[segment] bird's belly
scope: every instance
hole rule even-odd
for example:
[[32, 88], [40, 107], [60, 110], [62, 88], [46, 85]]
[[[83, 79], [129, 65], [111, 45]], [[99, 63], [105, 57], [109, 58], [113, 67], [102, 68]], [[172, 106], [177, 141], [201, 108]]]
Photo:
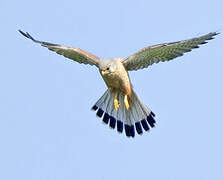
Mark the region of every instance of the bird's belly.
[[113, 88], [120, 89], [122, 84], [121, 83], [122, 80], [120, 76], [119, 76], [115, 73], [111, 73], [109, 74], [104, 76], [104, 79], [106, 83], [109, 88]]
[[117, 72], [107, 74], [103, 76], [103, 78], [106, 84], [109, 89], [115, 92], [122, 92], [128, 95], [131, 95], [132, 90], [130, 81], [127, 73], [123, 73], [119, 71], [115, 71]]

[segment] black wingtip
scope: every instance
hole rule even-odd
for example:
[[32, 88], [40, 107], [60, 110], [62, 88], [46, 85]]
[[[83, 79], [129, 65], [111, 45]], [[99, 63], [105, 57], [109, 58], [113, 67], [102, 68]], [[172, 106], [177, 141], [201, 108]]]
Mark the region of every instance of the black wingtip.
[[220, 34], [222, 33], [217, 31], [215, 32], [210, 33], [214, 35], [212, 36], [215, 36]]
[[220, 34], [222, 33], [217, 31], [213, 33], [212, 39], [215, 39], [215, 35], [216, 36]]
[[24, 36], [28, 38], [26, 34], [27, 33], [25, 33], [21, 30], [20, 29], [18, 30], [19, 32], [20, 33]]
[[48, 46], [61, 46], [58, 44], [52, 43], [41, 41], [34, 39], [27, 31], [26, 33], [19, 29], [18, 32], [19, 30], [19, 34], [20, 33], [25, 37], [31, 40], [36, 43], [38, 43], [45, 47]]
[[18, 32], [19, 30], [19, 34], [20, 33], [25, 37], [32, 40], [33, 42], [40, 43], [42, 44], [43, 43], [35, 39], [27, 32], [26, 33], [19, 29]]
[[[215, 37], [216, 36], [220, 34], [220, 32], [216, 32], [218, 31], [214, 32], [210, 32], [209, 34], [206, 35], [209, 36], [206, 40], [210, 40], [214, 39]], [[208, 43], [206, 41], [202, 44]]]
[[32, 37], [27, 31], [26, 33], [21, 30], [18, 30], [22, 35], [29, 39], [34, 40], [34, 38], [32, 38]]

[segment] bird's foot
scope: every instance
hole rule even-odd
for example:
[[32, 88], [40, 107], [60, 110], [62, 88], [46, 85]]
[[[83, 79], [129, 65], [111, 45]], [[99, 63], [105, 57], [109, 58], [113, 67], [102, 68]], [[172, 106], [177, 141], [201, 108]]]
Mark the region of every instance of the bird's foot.
[[130, 106], [128, 100], [128, 96], [126, 94], [124, 97], [124, 103], [127, 110], [129, 110]]
[[119, 102], [117, 98], [118, 97], [115, 97], [114, 101], [113, 104], [114, 102], [114, 107], [116, 111], [119, 109]]

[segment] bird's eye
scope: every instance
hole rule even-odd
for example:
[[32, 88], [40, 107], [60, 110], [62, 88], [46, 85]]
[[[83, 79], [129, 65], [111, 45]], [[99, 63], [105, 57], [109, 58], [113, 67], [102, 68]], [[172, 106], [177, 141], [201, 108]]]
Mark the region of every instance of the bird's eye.
[[109, 67], [107, 67], [106, 70], [109, 70]]

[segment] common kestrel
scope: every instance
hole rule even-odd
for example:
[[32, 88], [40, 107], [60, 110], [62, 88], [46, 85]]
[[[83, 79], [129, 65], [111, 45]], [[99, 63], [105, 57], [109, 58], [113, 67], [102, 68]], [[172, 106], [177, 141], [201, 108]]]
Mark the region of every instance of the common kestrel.
[[139, 135], [143, 134], [143, 129], [147, 131], [155, 126], [155, 114], [145, 105], [139, 99], [133, 90], [128, 71], [136, 70], [145, 68], [155, 63], [171, 60], [182, 55], [187, 52], [199, 47], [199, 45], [207, 43], [206, 41], [214, 38], [218, 33], [214, 32], [198, 37], [187, 40], [180, 41], [155, 45], [144, 48], [137, 52], [125, 58], [100, 59], [100, 58], [92, 54], [78, 48], [60, 45], [36, 40], [29, 33], [18, 30], [21, 34], [35, 42], [40, 44], [48, 49], [75, 61], [86, 64], [95, 65], [98, 69], [108, 88], [99, 100], [95, 104], [92, 109], [96, 111], [97, 116], [103, 119], [102, 121], [113, 129], [116, 127], [118, 132], [122, 133], [124, 128], [127, 137], [135, 137], [135, 129]]

